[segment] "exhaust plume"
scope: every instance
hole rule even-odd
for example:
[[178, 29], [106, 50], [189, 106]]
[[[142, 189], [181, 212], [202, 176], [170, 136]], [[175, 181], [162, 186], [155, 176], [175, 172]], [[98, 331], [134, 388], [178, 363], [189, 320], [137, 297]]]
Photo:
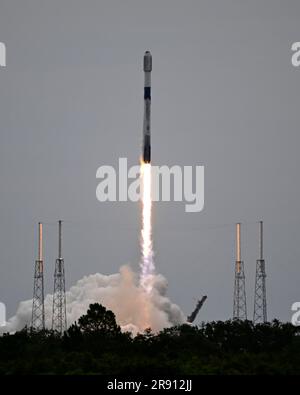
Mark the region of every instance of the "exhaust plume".
[[142, 219], [141, 242], [141, 250], [142, 254], [140, 266], [141, 270], [140, 279], [140, 283], [146, 292], [150, 294], [152, 292], [153, 284], [152, 285], [153, 278], [152, 278], [155, 272], [155, 267], [153, 258], [152, 229], [152, 220], [151, 216], [152, 212], [151, 180], [151, 163], [144, 163], [142, 160], [141, 165], [141, 170], [142, 202]]
[[[68, 325], [72, 324], [87, 312], [88, 308], [91, 303], [100, 303], [115, 313], [117, 322], [121, 327], [123, 331], [130, 331], [135, 335], [149, 327], [155, 332], [171, 326], [181, 324], [185, 322], [185, 317], [180, 308], [169, 300], [166, 295], [167, 287], [167, 281], [161, 274], [152, 274], [152, 291], [150, 296], [141, 286], [138, 281], [138, 276], [133, 272], [129, 266], [122, 266], [119, 273], [108, 275], [103, 275], [99, 273], [83, 277], [73, 286], [66, 292], [67, 308], [67, 317]], [[0, 328], [0, 332], [14, 332], [31, 325], [32, 300], [28, 300], [20, 303], [15, 316], [8, 321], [5, 327]], [[45, 298], [45, 325], [47, 329], [51, 329], [52, 317], [52, 308], [53, 296], [49, 294]]]

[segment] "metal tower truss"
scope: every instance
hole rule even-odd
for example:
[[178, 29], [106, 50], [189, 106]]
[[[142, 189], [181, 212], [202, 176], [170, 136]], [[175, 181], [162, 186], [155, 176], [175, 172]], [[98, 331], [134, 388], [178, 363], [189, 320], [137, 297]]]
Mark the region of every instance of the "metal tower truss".
[[61, 249], [62, 247], [62, 221], [59, 221], [59, 256], [55, 263], [54, 283], [53, 304], [52, 329], [62, 335], [67, 328], [66, 307], [65, 284], [65, 275], [64, 260], [62, 257]]
[[256, 269], [255, 286], [254, 305], [254, 309], [253, 320], [254, 324], [267, 322], [267, 312], [266, 289], [266, 280], [265, 261], [263, 258], [263, 223], [261, 220], [259, 224], [260, 234], [260, 249], [259, 247], [260, 253], [260, 258], [256, 262]]
[[56, 259], [55, 267], [54, 282], [53, 307], [52, 325], [52, 329], [62, 334], [67, 329], [66, 314], [66, 307], [65, 286], [65, 282], [64, 259]]
[[241, 225], [239, 222], [236, 226], [236, 251], [235, 274], [234, 290], [233, 313], [233, 319], [246, 320], [247, 318], [246, 296], [245, 283], [244, 263], [241, 259], [241, 238], [240, 231]]
[[244, 262], [242, 261], [236, 261], [235, 272], [234, 295], [233, 314], [233, 319], [246, 320], [247, 318], [246, 295], [245, 285]]
[[32, 320], [31, 325], [32, 329], [40, 331], [45, 329], [45, 321], [44, 298], [44, 266], [42, 250], [42, 225], [43, 224], [39, 223], [39, 235], [38, 254], [39, 258], [35, 261], [34, 284], [33, 298], [32, 315]]

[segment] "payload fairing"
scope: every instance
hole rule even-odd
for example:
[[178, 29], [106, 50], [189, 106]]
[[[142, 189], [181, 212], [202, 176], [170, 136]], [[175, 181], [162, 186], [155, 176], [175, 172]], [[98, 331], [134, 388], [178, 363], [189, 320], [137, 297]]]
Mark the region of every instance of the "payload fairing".
[[151, 126], [150, 122], [151, 112], [151, 81], [152, 61], [152, 57], [150, 51], [146, 51], [144, 55], [144, 62], [143, 66], [144, 72], [144, 110], [143, 133], [143, 159], [144, 163], [151, 163]]

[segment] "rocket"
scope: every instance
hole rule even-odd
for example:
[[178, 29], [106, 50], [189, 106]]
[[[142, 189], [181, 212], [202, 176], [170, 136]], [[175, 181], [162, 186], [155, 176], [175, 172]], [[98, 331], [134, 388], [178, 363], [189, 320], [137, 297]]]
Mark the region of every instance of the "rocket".
[[144, 55], [143, 70], [144, 68], [144, 109], [143, 132], [143, 159], [144, 163], [151, 163], [151, 130], [150, 126], [151, 106], [151, 81], [152, 61], [152, 57], [150, 51], [146, 51]]

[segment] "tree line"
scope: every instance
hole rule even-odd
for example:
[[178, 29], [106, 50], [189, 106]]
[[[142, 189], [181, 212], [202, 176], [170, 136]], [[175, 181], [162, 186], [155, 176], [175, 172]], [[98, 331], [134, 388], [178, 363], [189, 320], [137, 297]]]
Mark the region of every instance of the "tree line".
[[243, 374], [277, 374], [288, 375], [300, 373], [300, 328], [275, 320], [270, 323], [253, 325], [252, 321], [231, 320], [210, 322], [195, 326], [186, 324], [165, 329], [158, 333], [153, 333], [150, 328], [134, 337], [128, 332], [124, 333], [117, 323], [113, 312], [98, 303], [90, 305], [88, 311], [62, 335], [56, 332], [48, 330], [37, 332], [27, 327], [14, 334], [4, 334], [0, 339], [0, 375], [19, 374], [87, 375], [91, 374], [116, 375], [120, 374], [133, 375], [200, 375], [207, 374], [220, 375]]

